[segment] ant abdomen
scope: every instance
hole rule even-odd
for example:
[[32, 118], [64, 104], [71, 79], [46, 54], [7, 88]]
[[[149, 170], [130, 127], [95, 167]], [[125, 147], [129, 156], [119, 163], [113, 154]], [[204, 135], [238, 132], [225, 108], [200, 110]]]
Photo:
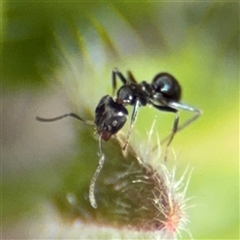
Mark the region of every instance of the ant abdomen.
[[155, 93], [156, 94], [152, 94], [157, 98], [159, 98], [160, 102], [162, 97], [164, 100], [168, 100], [177, 102], [180, 100], [181, 96], [181, 88], [178, 82], [171, 74], [165, 73], [158, 73], [154, 78], [151, 85]]

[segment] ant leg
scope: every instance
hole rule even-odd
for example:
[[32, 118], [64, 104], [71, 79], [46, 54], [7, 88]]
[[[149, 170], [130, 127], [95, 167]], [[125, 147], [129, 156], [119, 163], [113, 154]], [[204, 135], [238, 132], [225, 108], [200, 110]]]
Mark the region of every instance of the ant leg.
[[[176, 102], [172, 102], [167, 104], [169, 105], [167, 106], [158, 106], [153, 104], [153, 106], [159, 110], [171, 112], [175, 112], [176, 114], [174, 123], [172, 133], [161, 141], [163, 143], [167, 141], [168, 139], [164, 160], [165, 162], [167, 158], [168, 149], [176, 133], [177, 133], [182, 130], [189, 125], [195, 121], [202, 115], [202, 111], [188, 105]], [[185, 122], [182, 125], [178, 126], [179, 121], [179, 117], [178, 110], [180, 110], [181, 109], [186, 111], [195, 112], [195, 115]], [[152, 150], [155, 150], [155, 146], [154, 149]]]
[[60, 120], [66, 117], [73, 117], [89, 125], [95, 125], [94, 121], [86, 120], [82, 119], [81, 117], [74, 113], [68, 113], [70, 114], [66, 114], [53, 118], [42, 118], [37, 116], [36, 119], [37, 120], [43, 122], [50, 122]]
[[135, 103], [131, 119], [130, 126], [126, 140], [126, 141], [123, 147], [123, 150], [126, 150], [129, 143], [129, 141], [132, 129], [133, 129], [134, 124], [136, 120], [137, 115], [140, 105], [140, 101], [138, 100], [136, 100], [136, 103]]
[[128, 78], [130, 82], [137, 83], [137, 82], [133, 75], [131, 71], [128, 71]]
[[122, 82], [125, 85], [127, 82], [127, 80], [120, 71], [116, 68], [112, 71], [112, 95], [113, 96], [114, 96], [117, 88], [117, 77], [119, 77], [119, 78]]
[[177, 128], [177, 132], [181, 131], [182, 130], [189, 125], [195, 121], [202, 115], [202, 111], [198, 109], [194, 109], [195, 115], [191, 118], [185, 122]]
[[164, 162], [168, 161], [167, 160], [168, 153], [169, 147], [178, 129], [179, 118], [179, 114], [177, 111], [175, 114], [175, 118], [173, 127], [171, 135], [170, 134], [169, 139], [167, 143], [164, 157]]
[[[164, 162], [168, 161], [167, 160], [168, 153], [169, 147], [178, 129], [179, 117], [179, 115], [178, 110], [175, 109], [168, 106], [160, 106], [153, 104], [153, 106], [159, 110], [164, 111], [175, 113], [175, 118], [172, 130], [172, 133], [167, 138], [160, 142], [162, 142], [162, 143], [167, 140], [168, 140], [166, 147], [165, 153], [164, 156]], [[156, 147], [154, 147], [153, 149], [154, 151]]]
[[92, 178], [89, 189], [89, 199], [92, 206], [92, 207], [96, 209], [97, 207], [97, 205], [95, 195], [95, 184], [99, 174], [104, 164], [105, 158], [105, 157], [102, 151], [101, 144], [102, 137], [100, 134], [99, 139], [99, 150], [98, 154], [99, 158], [99, 164]]
[[[186, 127], [191, 124], [195, 121], [202, 115], [202, 111], [198, 109], [185, 104], [174, 102], [173, 102], [169, 104], [169, 108], [170, 107], [180, 110], [180, 109], [191, 112], [195, 113], [193, 117], [192, 117], [188, 120], [179, 126], [177, 127], [176, 132], [176, 133], [182, 130]], [[169, 136], [165, 138], [162, 142], [168, 141], [167, 140], [168, 138], [172, 136]]]
[[128, 83], [128, 82], [137, 83], [137, 82], [134, 77], [131, 71], [128, 71], [128, 81], [121, 72], [116, 68], [112, 71], [112, 88], [113, 86], [112, 96], [114, 96], [117, 88], [117, 77], [119, 77], [119, 78], [123, 84], [124, 85]]

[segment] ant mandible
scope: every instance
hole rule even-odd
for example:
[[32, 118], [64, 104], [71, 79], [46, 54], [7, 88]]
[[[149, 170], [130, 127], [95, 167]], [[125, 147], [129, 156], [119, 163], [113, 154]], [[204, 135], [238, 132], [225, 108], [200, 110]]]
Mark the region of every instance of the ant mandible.
[[[169, 137], [167, 144], [166, 152], [176, 133], [181, 130], [194, 121], [203, 113], [200, 110], [179, 102], [181, 97], [181, 88], [177, 80], [169, 73], [160, 73], [155, 76], [150, 84], [144, 81], [138, 84], [130, 70], [128, 73], [128, 79], [126, 79], [122, 73], [117, 69], [112, 70], [112, 77], [113, 95], [114, 97], [117, 87], [117, 76], [123, 84], [117, 92], [116, 101], [109, 95], [102, 97], [95, 110], [95, 121], [85, 120], [76, 114], [74, 113], [65, 114], [54, 118], [46, 118], [36, 117], [37, 121], [50, 122], [62, 119], [66, 117], [73, 117], [89, 125], [95, 125], [99, 136], [99, 150], [98, 154], [99, 158], [99, 163], [90, 184], [89, 191], [89, 197], [92, 207], [97, 208], [96, 198], [94, 192], [96, 180], [104, 164], [105, 157], [102, 151], [102, 139], [108, 141], [112, 135], [116, 134], [124, 125], [127, 120], [128, 112], [125, 106], [128, 105], [133, 105], [133, 111], [131, 119], [130, 126], [123, 150], [126, 150], [128, 145], [132, 129], [136, 120], [137, 114], [140, 106], [144, 106], [150, 104], [157, 109], [163, 111], [171, 112], [175, 113], [175, 118], [171, 135]], [[181, 109], [196, 113], [196, 114], [182, 125], [178, 127], [179, 119], [178, 111]], [[165, 161], [166, 159], [166, 154], [165, 155]]]

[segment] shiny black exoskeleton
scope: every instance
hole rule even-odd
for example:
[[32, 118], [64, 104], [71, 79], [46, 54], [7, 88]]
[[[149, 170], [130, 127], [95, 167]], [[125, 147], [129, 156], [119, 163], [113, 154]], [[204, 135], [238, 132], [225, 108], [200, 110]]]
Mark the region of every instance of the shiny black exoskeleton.
[[100, 101], [95, 111], [95, 123], [97, 127], [97, 131], [100, 136], [101, 134], [101, 138], [107, 141], [111, 136], [115, 134], [122, 128], [125, 123], [127, 119], [128, 113], [127, 109], [121, 104], [117, 103], [113, 100], [111, 96], [107, 95], [100, 100]]
[[112, 75], [113, 89], [114, 93], [116, 89], [116, 77], [118, 76], [124, 85], [117, 91], [117, 96], [115, 102], [112, 97], [108, 95], [104, 96], [100, 101], [95, 111], [95, 122], [97, 127], [97, 131], [100, 136], [106, 141], [113, 135], [117, 133], [123, 126], [127, 120], [128, 112], [125, 106], [128, 105], [134, 105], [130, 128], [124, 150], [127, 146], [128, 142], [130, 136], [131, 130], [136, 119], [137, 113], [140, 106], [145, 106], [149, 103], [159, 110], [165, 111], [176, 112], [177, 110], [169, 106], [170, 101], [178, 102], [180, 100], [181, 92], [181, 88], [176, 79], [171, 75], [167, 73], [161, 73], [156, 76], [151, 84], [144, 81], [140, 83], [137, 83], [132, 74], [128, 72], [129, 77], [128, 81], [118, 70], [114, 70]]
[[[127, 120], [128, 114], [128, 110], [126, 109], [126, 105], [133, 105], [133, 110], [131, 118], [130, 127], [123, 149], [127, 148], [132, 129], [136, 119], [139, 107], [148, 105], [149, 104], [159, 110], [175, 113], [175, 118], [173, 126], [172, 133], [168, 138], [167, 147], [168, 148], [176, 132], [181, 130], [194, 121], [201, 115], [201, 111], [188, 105], [180, 103], [181, 95], [181, 88], [177, 80], [169, 73], [158, 73], [153, 79], [151, 83], [144, 81], [140, 83], [137, 82], [129, 70], [127, 79], [121, 72], [116, 69], [112, 72], [113, 97], [114, 96], [117, 88], [117, 77], [120, 79], [123, 85], [118, 89], [115, 100], [109, 95], [102, 97], [95, 110], [95, 120], [91, 121], [85, 120], [74, 113], [67, 114], [54, 118], [47, 119], [45, 118], [36, 117], [37, 120], [44, 122], [52, 122], [69, 116], [73, 117], [90, 125], [95, 125], [99, 136], [99, 165], [91, 181], [89, 192], [89, 198], [92, 206], [95, 208], [97, 207], [94, 191], [96, 180], [103, 166], [105, 157], [102, 152], [101, 141], [102, 139], [108, 141], [112, 135], [116, 134], [124, 125]], [[196, 113], [194, 116], [180, 126], [178, 126], [179, 118], [178, 111], [181, 109]], [[166, 149], [165, 160], [167, 155], [167, 151]]]
[[[115, 101], [108, 95], [109, 102], [105, 102], [105, 114], [98, 106], [96, 111], [96, 124], [98, 129], [98, 133], [102, 133], [105, 136], [110, 136], [118, 132], [123, 126], [126, 120], [127, 112], [126, 108], [124, 112], [125, 105], [133, 105], [133, 110], [131, 118], [130, 127], [123, 150], [127, 148], [127, 147], [133, 126], [136, 120], [137, 114], [140, 106], [145, 106], [149, 104], [159, 110], [175, 113], [175, 120], [173, 126], [172, 133], [168, 139], [167, 146], [169, 146], [176, 132], [181, 130], [195, 120], [201, 115], [201, 111], [186, 104], [180, 103], [181, 95], [181, 87], [176, 79], [170, 73], [158, 73], [153, 79], [151, 83], [144, 81], [140, 83], [137, 82], [129, 70], [127, 79], [121, 72], [115, 69], [112, 73], [113, 97], [117, 88], [117, 77], [120, 79], [123, 85], [118, 89]], [[179, 120], [179, 116], [178, 112], [180, 109], [195, 112], [195, 115], [182, 125], [178, 127]], [[112, 124], [108, 124], [109, 128], [99, 128], [104, 122], [112, 123], [115, 127], [109, 126]], [[102, 116], [101, 120], [98, 116]], [[102, 100], [99, 102], [99, 106]], [[114, 112], [114, 115], [111, 113]]]

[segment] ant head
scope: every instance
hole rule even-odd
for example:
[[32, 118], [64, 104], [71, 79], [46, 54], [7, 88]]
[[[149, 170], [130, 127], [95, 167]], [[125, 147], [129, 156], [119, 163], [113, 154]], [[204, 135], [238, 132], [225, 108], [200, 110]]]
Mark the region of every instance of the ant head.
[[118, 132], [123, 126], [127, 120], [128, 112], [126, 108], [124, 106], [113, 101], [112, 97], [108, 95], [105, 95], [100, 101], [95, 111], [95, 118], [96, 116], [95, 122], [97, 127], [97, 131], [100, 136], [106, 141], [114, 134]]
[[130, 85], [124, 85], [118, 90], [117, 95], [117, 97], [116, 102], [119, 104], [124, 105], [122, 104], [127, 104], [134, 105], [135, 101], [135, 97], [134, 90]]
[[181, 88], [178, 82], [171, 74], [165, 73], [158, 73], [154, 78], [151, 85], [156, 94], [156, 98], [164, 98], [164, 100], [176, 101], [177, 102], [180, 100], [181, 96]]

